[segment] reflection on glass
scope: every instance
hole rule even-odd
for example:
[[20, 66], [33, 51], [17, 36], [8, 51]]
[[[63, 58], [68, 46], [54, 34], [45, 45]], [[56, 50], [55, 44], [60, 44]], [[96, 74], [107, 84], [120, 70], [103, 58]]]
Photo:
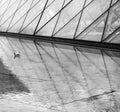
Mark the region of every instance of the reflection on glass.
[[79, 39], [88, 40], [97, 41], [101, 41], [102, 36], [105, 23], [106, 14], [105, 14], [101, 17], [93, 24], [80, 34], [77, 38]]
[[[78, 28], [76, 36], [83, 30], [93, 22], [95, 21], [93, 20], [95, 20], [103, 13], [105, 13], [103, 12], [107, 10], [105, 9], [108, 9], [110, 1], [111, 0], [105, 0], [107, 1], [101, 0], [102, 1], [96, 0], [94, 2], [90, 4], [87, 8], [83, 10], [83, 14], [80, 22], [79, 28]], [[101, 3], [105, 5], [101, 6]]]
[[[106, 39], [109, 35], [119, 28], [119, 15], [120, 17], [119, 10], [119, 4], [120, 4], [119, 0], [112, 0], [112, 4], [110, 8], [109, 8], [111, 0], [6, 0], [1, 0], [0, 7], [0, 31], [3, 31], [26, 34], [31, 34], [47, 36], [52, 37], [75, 39], [80, 39], [96, 41], [106, 41]], [[107, 16], [110, 10], [109, 17]]]
[[[67, 38], [73, 39], [73, 37], [80, 39], [96, 41], [101, 41], [102, 37], [103, 39], [103, 40], [109, 36], [112, 33], [119, 27], [119, 1], [115, 0], [112, 1], [112, 7], [111, 5], [109, 16], [107, 21], [106, 21], [107, 15], [109, 10], [110, 0], [58, 0], [28, 0], [9, 0], [5, 1], [1, 0], [0, 11], [0, 31], [6, 31], [10, 32], [27, 34], [31, 34], [36, 33], [34, 34], [39, 35]], [[108, 22], [105, 29], [105, 33], [104, 38], [103, 37], [103, 31], [105, 22]]]
[[[14, 39], [10, 38], [8, 44], [8, 40], [1, 36], [0, 47], [0, 55], [3, 61], [16, 75], [15, 77], [10, 74], [6, 76], [2, 74], [0, 77], [1, 90], [8, 91], [6, 90], [12, 91], [16, 91], [21, 92], [21, 87], [26, 88], [20, 84], [16, 83], [16, 78], [17, 77], [29, 88], [26, 90], [27, 94], [20, 97], [19, 94], [19, 101], [21, 101], [20, 106], [26, 104], [25, 106], [29, 104], [30, 108], [38, 110], [42, 107], [48, 111], [53, 111], [57, 112], [57, 110], [62, 111], [72, 111], [79, 112], [80, 108], [82, 112], [88, 111], [87, 112], [115, 111], [120, 110], [119, 106], [120, 94], [119, 90], [120, 88], [120, 78], [119, 74], [120, 72], [120, 52], [110, 51], [95, 49], [86, 48], [80, 47], [66, 46], [48, 43], [40, 42], [36, 44], [29, 40], [22, 40]], [[12, 103], [15, 98], [18, 100], [16, 97], [11, 97], [11, 101], [12, 109], [19, 109], [18, 102], [13, 105]], [[21, 58], [14, 58], [13, 52], [20, 52]], [[4, 104], [5, 108], [3, 109], [7, 112], [8, 106]], [[0, 68], [0, 71], [4, 72], [2, 68]], [[6, 89], [10, 87], [15, 89]], [[7, 99], [3, 97], [4, 101]], [[18, 90], [14, 88], [20, 88]], [[21, 106], [21, 110], [23, 109]]]
[[17, 93], [17, 94], [20, 93], [24, 92], [29, 93], [30, 92], [28, 88], [16, 77], [18, 76], [16, 76], [9, 70], [8, 69], [2, 62], [0, 59], [0, 94], [5, 94], [14, 93], [12, 94]]

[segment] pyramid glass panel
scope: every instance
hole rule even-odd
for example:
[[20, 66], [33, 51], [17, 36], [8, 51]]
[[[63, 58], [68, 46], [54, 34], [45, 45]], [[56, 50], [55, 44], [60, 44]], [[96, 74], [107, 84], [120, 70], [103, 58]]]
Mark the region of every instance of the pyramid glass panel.
[[[75, 27], [76, 27], [76, 24], [77, 24], [79, 19], [76, 20], [76, 19], [74, 19], [76, 16], [78, 16], [78, 15], [80, 16], [81, 11], [83, 7], [83, 4], [84, 4], [85, 0], [82, 1], [75, 0], [70, 3], [68, 6], [61, 11], [60, 16], [57, 24], [55, 30], [54, 34], [56, 34], [57, 32], [62, 29], [64, 30], [64, 27], [68, 26], [70, 24], [72, 25], [71, 22], [71, 20], [75, 22], [75, 25], [74, 26], [75, 26], [74, 28], [72, 28], [73, 30], [74, 31], [76, 29]], [[75, 36], [67, 33], [66, 36], [68, 35], [68, 36], [71, 35], [71, 36]], [[69, 31], [69, 33], [71, 33], [71, 31], [69, 31], [69, 30], [72, 30], [70, 29], [68, 30]], [[76, 7], [74, 7], [76, 5]], [[73, 18], [74, 20], [72, 20]], [[73, 26], [70, 26], [73, 27]], [[73, 10], [74, 10], [74, 11]], [[78, 17], [77, 18], [78, 18]], [[65, 28], [66, 29], [66, 28]]]
[[77, 14], [70, 20], [65, 24], [64, 23], [63, 27], [60, 28], [57, 32], [53, 34], [55, 37], [68, 38], [69, 38], [73, 39], [74, 37], [75, 32], [79, 18], [81, 14], [82, 13], [78, 14], [80, 13]]
[[105, 32], [104, 39], [113, 32], [117, 29], [119, 28], [120, 22], [120, 1], [119, 3], [110, 9], [109, 17], [108, 18], [106, 27]]
[[120, 29], [118, 29], [118, 30], [109, 36], [103, 41], [111, 43], [115, 43], [119, 44], [120, 42], [120, 37], [119, 39], [120, 33]]
[[17, 6], [19, 1], [17, 0], [18, 1], [15, 0], [11, 5], [10, 4], [8, 8], [6, 8], [6, 10], [1, 14], [0, 21], [0, 26], [2, 23], [3, 25], [5, 21], [6, 22], [9, 18], [11, 18], [17, 7], [15, 6]]
[[120, 0], [0, 0], [0, 112], [120, 112]]
[[[99, 0], [95, 0], [97, 1], [94, 1], [87, 7], [83, 10], [83, 12], [80, 22], [79, 26], [77, 30], [76, 36], [81, 32], [88, 26], [93, 23], [96, 19], [108, 9], [110, 2], [110, 0], [108, 0], [106, 1], [107, 3], [103, 5], [105, 6], [101, 6], [100, 2]], [[105, 3], [103, 2], [106, 2], [103, 0], [101, 2]]]
[[97, 41], [101, 41], [102, 36], [105, 23], [105, 20], [107, 16], [107, 14], [105, 14], [102, 16], [96, 21], [91, 25], [76, 38], [80, 39], [87, 40]]
[[36, 35], [41, 35], [48, 36], [52, 36], [53, 33], [56, 25], [56, 23], [59, 17], [59, 15], [58, 15], [47, 24], [39, 30], [39, 33], [38, 31]]
[[[50, 37], [71, 39], [95, 41], [100, 42], [106, 42], [103, 40], [106, 40], [114, 31], [118, 30], [119, 26], [119, 7], [120, 1], [118, 0], [1, 0], [0, 3], [0, 31], [3, 32], [13, 33], [20, 34], [27, 34], [41, 36], [48, 36]], [[100, 31], [97, 30], [100, 25], [102, 26]], [[101, 21], [103, 17], [104, 19], [105, 20]], [[102, 22], [97, 22], [100, 21]]]

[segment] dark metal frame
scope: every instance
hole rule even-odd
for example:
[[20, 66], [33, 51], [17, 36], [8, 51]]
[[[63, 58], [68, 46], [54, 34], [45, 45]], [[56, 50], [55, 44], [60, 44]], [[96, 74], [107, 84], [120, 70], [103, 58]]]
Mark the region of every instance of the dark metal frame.
[[28, 34], [21, 34], [6, 32], [0, 32], [0, 36], [3, 36], [12, 38], [23, 39], [30, 40], [36, 42], [45, 42], [59, 44], [63, 45], [76, 46], [84, 47], [88, 48], [92, 48], [103, 49], [107, 50], [120, 51], [120, 44], [108, 43], [104, 42], [100, 42], [90, 41], [85, 40], [69, 39], [57, 37], [52, 38], [48, 36], [43, 36], [33, 35], [35, 36]]
[[[33, 7], [32, 4], [34, 2], [31, 2], [31, 6], [30, 6], [28, 11], [16, 22], [10, 27], [11, 24], [18, 10], [22, 7], [23, 7], [26, 2], [26, 1], [21, 5], [20, 6], [21, 1], [19, 1], [17, 8], [13, 14], [6, 19], [12, 18], [7, 28], [6, 32], [0, 32], [0, 36], [6, 36], [7, 38], [12, 37], [10, 38], [27, 39], [36, 42], [47, 42], [59, 44], [65, 45], [76, 46], [80, 46], [94, 48], [104, 49], [111, 50], [120, 51], [120, 44], [108, 43], [107, 44], [106, 40], [112, 37], [110, 36], [112, 35], [120, 28], [118, 28], [111, 34], [107, 37], [104, 40], [103, 38], [105, 33], [107, 22], [109, 17], [110, 9], [114, 6], [120, 1], [118, 0], [113, 4], [112, 3], [113, 0], [111, 0], [109, 5], [108, 9], [104, 12], [97, 18], [88, 26], [80, 33], [77, 35], [76, 36], [78, 28], [83, 14], [83, 10], [88, 7], [91, 3], [95, 1], [96, 0], [91, 0], [91, 2], [87, 4], [86, 5], [86, 0], [84, 0], [83, 8], [72, 18], [63, 26], [56, 32], [55, 33], [55, 29], [59, 20], [61, 13], [65, 8], [71, 4], [73, 0], [71, 0], [64, 6], [65, 1], [64, 1], [62, 6], [60, 10], [48, 21], [42, 26], [39, 29], [38, 27], [40, 23], [45, 10], [56, 0], [53, 0], [49, 5], [48, 2], [50, 0], [46, 0], [43, 10], [39, 14], [37, 17], [39, 16], [39, 18], [38, 22], [37, 22], [35, 27], [34, 32], [33, 34], [20, 34], [23, 29], [24, 29], [23, 26], [24, 23], [30, 10], [34, 7], [35, 7], [36, 3]], [[83, 33], [89, 29], [92, 25], [97, 24], [95, 23], [105, 15], [106, 13], [107, 15], [104, 27], [103, 34], [101, 40], [101, 42], [97, 42], [93, 41], [83, 40], [77, 39], [78, 36], [82, 35], [82, 32]], [[71, 39], [59, 37], [55, 37], [56, 33], [57, 33], [61, 30], [68, 24], [77, 16], [79, 15], [80, 13], [80, 15], [77, 26], [76, 27], [74, 35], [72, 36], [75, 36]], [[51, 21], [57, 16], [58, 14], [58, 16], [57, 20], [53, 29], [52, 36], [45, 36], [37, 35], [38, 32]], [[18, 33], [7, 32], [9, 31], [16, 23], [20, 21], [23, 16], [26, 16]], [[7, 8], [4, 12], [2, 16], [4, 16], [5, 12], [9, 9], [8, 7], [10, 7], [9, 5], [9, 3]], [[6, 20], [0, 25], [1, 27], [6, 21]], [[32, 23], [36, 17], [30, 22]]]

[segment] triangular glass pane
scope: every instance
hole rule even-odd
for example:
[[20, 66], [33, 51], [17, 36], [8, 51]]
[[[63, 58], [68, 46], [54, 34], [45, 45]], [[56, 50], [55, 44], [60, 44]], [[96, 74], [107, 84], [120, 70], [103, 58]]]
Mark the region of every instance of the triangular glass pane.
[[31, 0], [28, 1], [24, 3], [26, 4], [23, 3], [19, 9], [20, 10], [16, 10], [18, 11], [16, 12], [14, 17], [12, 21], [10, 26], [8, 27], [10, 27], [16, 23], [16, 21], [17, 21], [28, 11], [31, 4]]
[[[101, 11], [104, 12], [107, 8], [108, 10], [111, 0], [98, 0]], [[112, 1], [113, 1], [114, 0], [112, 0]]]
[[59, 12], [63, 4], [63, 0], [58, 1], [60, 0], [58, 0], [56, 1], [49, 6], [44, 12], [41, 19], [37, 29], [37, 31], [50, 20], [52, 19], [50, 18], [53, 18], [56, 14], [57, 13]]
[[[91, 27], [91, 29], [89, 30], [89, 32], [87, 32], [85, 31], [85, 33], [84, 34], [82, 34], [82, 37], [80, 36], [78, 38], [82, 39], [82, 40], [90, 40], [90, 41], [101, 41], [102, 35], [103, 34], [104, 25], [105, 25], [105, 18], [102, 18], [102, 20], [100, 20], [99, 22], [97, 22], [97, 24], [96, 23], [94, 27]], [[105, 16], [106, 17], [106, 16]], [[81, 37], [81, 38], [80, 37]]]
[[18, 0], [9, 8], [10, 9], [6, 11], [0, 20], [0, 23], [2, 23], [6, 21], [8, 19], [12, 17], [17, 7], [16, 6], [18, 5], [19, 1]]
[[25, 18], [25, 16], [23, 16], [18, 22], [14, 24], [10, 27], [9, 26], [9, 30], [7, 31], [11, 32], [18, 33], [21, 26]]
[[10, 18], [6, 21], [0, 25], [0, 31], [6, 31], [12, 19], [12, 17]]
[[6, 1], [5, 2], [0, 8], [0, 15], [3, 14], [7, 7], [9, 3], [9, 1], [8, 0]]
[[[97, 33], [97, 32], [100, 33], [100, 31], [101, 31], [101, 33], [103, 33], [103, 30], [102, 31], [100, 30], [101, 28], [103, 29], [102, 27], [104, 27], [104, 22], [107, 16], [107, 14], [105, 14], [99, 18], [98, 20], [94, 21], [94, 23], [90, 25], [89, 27], [87, 27], [84, 31], [79, 34], [79, 36], [75, 37], [79, 39], [84, 39], [84, 37], [87, 37], [87, 34], [89, 38], [89, 34], [92, 34], [93, 31], [93, 34], [95, 34], [95, 32]], [[102, 34], [101, 35], [102, 36]], [[91, 36], [92, 36], [92, 35]]]
[[[41, 10], [40, 5], [42, 7], [42, 3], [43, 5], [42, 1], [40, 2], [39, 2], [30, 8], [32, 9], [29, 10], [29, 14], [28, 12], [27, 17], [22, 27], [22, 29], [24, 29], [28, 27], [29, 25], [34, 24], [32, 23], [37, 20], [35, 19], [40, 20], [37, 18], [39, 18], [42, 12], [42, 9]], [[36, 23], [38, 22], [34, 22], [37, 24], [35, 24], [33, 25], [35, 26], [38, 24]]]
[[[102, 14], [103, 14], [104, 10], [105, 12], [106, 10], [109, 6], [109, 4], [110, 0], [107, 0], [107, 2], [108, 3], [104, 4], [104, 7], [102, 11], [101, 8], [100, 1], [98, 0], [96, 1], [95, 1], [88, 6], [88, 7], [83, 10], [83, 12], [81, 20], [77, 31], [76, 36], [80, 33], [87, 27], [91, 24]], [[104, 2], [104, 0], [101, 0], [101, 2]]]
[[120, 33], [118, 31], [115, 35], [110, 38], [111, 39], [107, 41], [111, 43], [116, 43], [120, 44]]
[[65, 9], [64, 7], [64, 11], [63, 9], [61, 13], [60, 12], [60, 17], [56, 28], [55, 31], [56, 33], [58, 31], [66, 24], [74, 17], [78, 15], [81, 11], [82, 7], [83, 9], [84, 0], [81, 1], [76, 0], [72, 1]]
[[53, 19], [40, 30], [36, 35], [41, 35], [48, 36], [52, 36], [53, 31], [57, 20], [58, 19], [58, 15]]
[[35, 17], [34, 20], [30, 23], [21, 29], [20, 33], [31, 34], [33, 34], [36, 26], [38, 22], [39, 18], [39, 15], [36, 19]]
[[77, 26], [78, 21], [81, 14], [81, 13], [78, 15], [64, 27], [60, 30], [61, 31], [56, 32], [54, 36], [56, 37], [69, 38], [73, 38], [74, 36], [75, 31]]
[[120, 5], [119, 7], [120, 3], [116, 4], [110, 11], [109, 16], [106, 27], [105, 32], [104, 39], [107, 37], [120, 26]]

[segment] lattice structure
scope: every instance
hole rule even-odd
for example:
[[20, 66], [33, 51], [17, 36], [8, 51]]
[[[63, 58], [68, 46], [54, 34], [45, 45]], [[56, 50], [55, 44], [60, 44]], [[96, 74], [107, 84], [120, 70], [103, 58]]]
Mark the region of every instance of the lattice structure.
[[[0, 93], [4, 97], [0, 96], [0, 112], [40, 112], [38, 111], [47, 112], [119, 112], [120, 110], [120, 52], [114, 50], [120, 50], [120, 41], [119, 37], [120, 21], [120, 0], [0, 0], [0, 50], [1, 66], [5, 64], [11, 72], [3, 72], [7, 70], [0, 67], [1, 82], [0, 83]], [[12, 82], [10, 78], [13, 77], [10, 73], [12, 73], [16, 76]], [[20, 88], [24, 88], [24, 91], [18, 91]], [[51, 43], [46, 43], [47, 40]], [[16, 81], [16, 84], [12, 83]], [[95, 47], [89, 48], [91, 46]]]
[[118, 0], [0, 0], [0, 31], [5, 32], [11, 32], [24, 34], [39, 35], [53, 37], [51, 38], [57, 37], [82, 40], [86, 40], [104, 42], [120, 43], [119, 35], [120, 21], [120, 1]]

